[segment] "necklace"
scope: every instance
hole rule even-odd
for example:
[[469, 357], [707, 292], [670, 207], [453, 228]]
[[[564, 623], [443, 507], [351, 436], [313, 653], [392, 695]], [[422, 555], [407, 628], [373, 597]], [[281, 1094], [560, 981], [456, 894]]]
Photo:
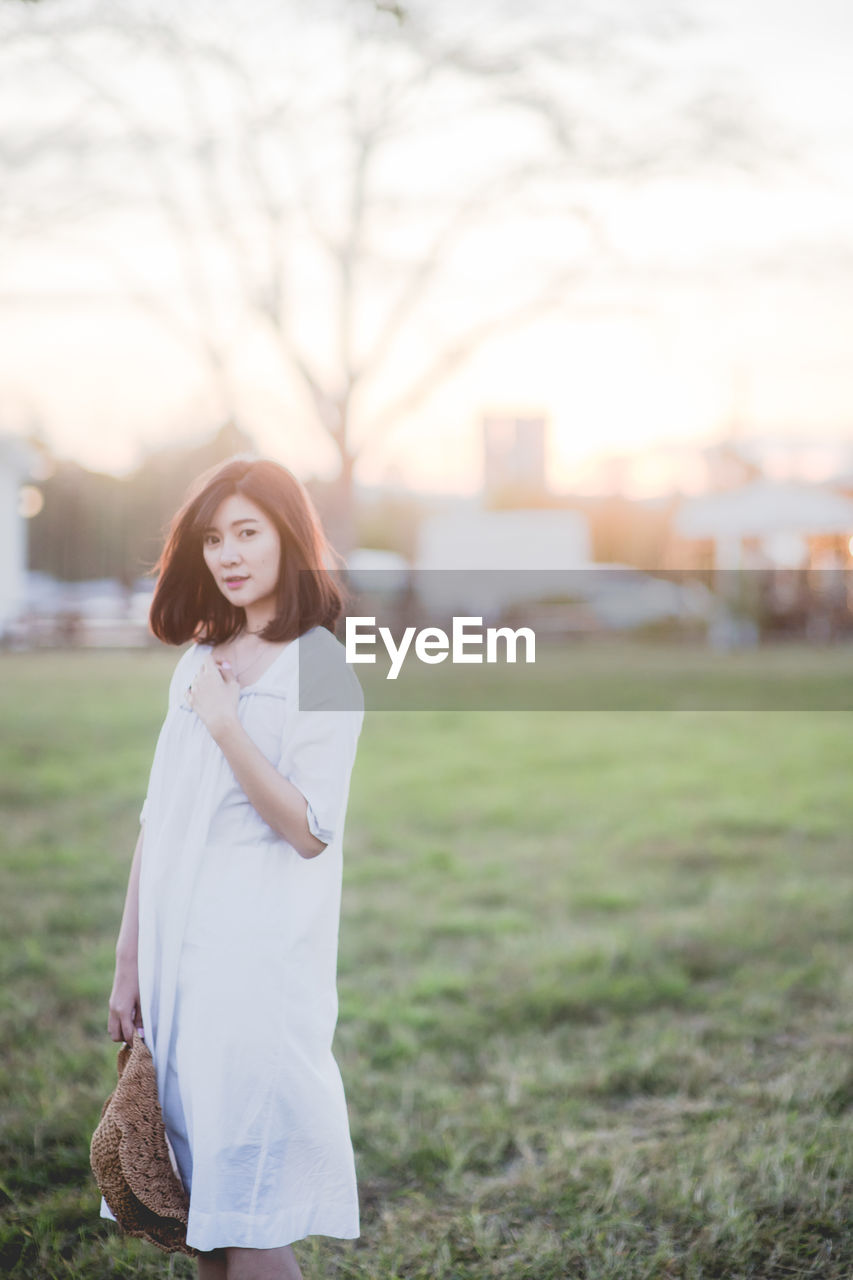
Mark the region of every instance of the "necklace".
[[249, 662], [243, 665], [239, 670], [234, 667], [233, 673], [238, 682], [241, 676], [251, 668], [266, 651], [266, 646], [262, 641], [260, 647]]

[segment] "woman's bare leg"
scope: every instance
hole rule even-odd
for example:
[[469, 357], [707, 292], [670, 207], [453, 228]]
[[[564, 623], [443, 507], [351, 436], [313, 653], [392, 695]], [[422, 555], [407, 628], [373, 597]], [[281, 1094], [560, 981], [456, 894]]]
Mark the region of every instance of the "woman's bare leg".
[[223, 1249], [198, 1254], [197, 1260], [199, 1280], [227, 1280], [227, 1268], [226, 1255]]
[[227, 1260], [227, 1280], [303, 1280], [302, 1274], [290, 1245], [279, 1248], [267, 1249], [255, 1249], [232, 1247], [226, 1248]]

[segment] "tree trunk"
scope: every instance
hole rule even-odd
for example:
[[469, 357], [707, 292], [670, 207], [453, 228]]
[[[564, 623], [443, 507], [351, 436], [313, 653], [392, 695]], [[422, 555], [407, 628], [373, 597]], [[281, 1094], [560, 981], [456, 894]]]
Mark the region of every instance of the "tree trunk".
[[354, 548], [357, 542], [354, 473], [355, 457], [345, 448], [340, 455], [341, 461], [340, 472], [332, 487], [331, 498], [325, 523], [327, 535], [333, 547], [341, 556], [346, 557]]

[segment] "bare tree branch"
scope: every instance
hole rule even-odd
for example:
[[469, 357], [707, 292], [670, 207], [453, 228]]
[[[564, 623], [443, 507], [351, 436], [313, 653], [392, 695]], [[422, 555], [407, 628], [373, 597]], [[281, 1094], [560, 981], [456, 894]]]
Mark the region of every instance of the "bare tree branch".
[[[328, 22], [330, 57], [313, 83], [310, 65], [288, 64], [284, 91], [257, 51], [204, 32], [183, 15], [152, 7], [39, 8], [37, 22], [0, 20], [0, 56], [52, 70], [79, 93], [62, 123], [31, 129], [26, 145], [7, 130], [0, 132], [0, 169], [12, 181], [38, 183], [41, 163], [60, 157], [89, 181], [122, 151], [136, 162], [144, 197], [152, 198], [177, 257], [190, 316], [124, 265], [113, 266], [124, 295], [186, 343], [189, 332], [223, 403], [232, 408], [231, 359], [238, 338], [235, 312], [272, 336], [282, 366], [305, 394], [319, 426], [335, 444], [348, 483], [354, 460], [418, 405], [482, 343], [540, 316], [577, 286], [583, 271], [557, 249], [544, 288], [496, 313], [483, 295], [465, 331], [444, 341], [409, 386], [367, 421], [363, 383], [379, 396], [394, 346], [437, 290], [464, 237], [495, 224], [493, 209], [519, 215], [530, 196], [552, 199], [563, 219], [585, 228], [587, 262], [614, 258], [605, 223], [585, 197], [591, 185], [617, 176], [661, 174], [677, 164], [745, 163], [762, 149], [731, 96], [699, 85], [683, 94], [677, 119], [668, 100], [647, 136], [632, 130], [633, 118], [597, 113], [589, 82], [641, 84], [643, 106], [654, 101], [657, 79], [644, 26], [604, 17], [595, 7], [554, 7], [552, 22], [508, 5], [500, 21], [484, 27], [466, 12], [387, 0], [342, 0], [336, 10], [309, 16], [295, 6], [280, 6], [293, 39]], [[395, 147], [429, 137], [453, 137], [453, 111], [463, 124], [486, 119], [518, 123], [518, 137], [494, 154], [476, 155], [458, 182], [442, 185], [439, 169], [414, 197], [388, 161]], [[110, 76], [109, 68], [120, 58], [152, 59], [167, 72], [179, 105], [172, 128]], [[327, 350], [306, 350], [295, 283], [301, 253], [309, 254], [331, 296]], [[111, 162], [111, 209], [135, 187]], [[66, 191], [42, 197], [41, 228], [50, 209], [69, 205]], [[335, 166], [323, 165], [323, 148], [331, 146]], [[372, 326], [370, 343], [361, 336], [367, 318]]]
[[167, 167], [163, 160], [157, 139], [122, 98], [91, 73], [91, 69], [57, 40], [54, 44], [57, 65], [85, 85], [122, 120], [151, 178], [151, 185], [164, 212], [180, 252], [188, 295], [196, 313], [198, 330], [198, 345], [204, 355], [223, 401], [224, 410], [229, 413], [233, 407], [233, 398], [225, 372], [227, 361], [222, 342], [211, 333], [212, 301], [195, 231], [177, 196]]
[[358, 457], [386, 431], [428, 398], [444, 380], [468, 359], [478, 349], [495, 336], [518, 328], [537, 319], [565, 299], [566, 291], [578, 282], [578, 273], [566, 272], [553, 280], [540, 295], [476, 323], [441, 349], [405, 392], [379, 412], [370, 422], [354, 454]]

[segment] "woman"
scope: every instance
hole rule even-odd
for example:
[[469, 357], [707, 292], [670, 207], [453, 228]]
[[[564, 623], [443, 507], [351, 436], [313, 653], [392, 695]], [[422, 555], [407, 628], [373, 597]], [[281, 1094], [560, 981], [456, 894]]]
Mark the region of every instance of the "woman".
[[179, 659], [170, 683], [168, 712], [156, 747], [120, 931], [108, 1027], [114, 1041], [129, 1041], [141, 1026], [154, 1060], [165, 1124], [190, 1201], [187, 1242], [199, 1249], [199, 1280], [292, 1280], [301, 1274], [289, 1244], [312, 1233], [351, 1239], [358, 1235], [357, 1195], [345, 1100], [331, 1045], [337, 1013], [335, 981], [344, 816], [363, 709], [360, 689], [331, 630], [343, 604], [325, 564], [329, 551], [306, 493], [290, 473], [272, 461], [237, 459], [205, 472], [173, 521], [160, 562], [150, 617], [153, 632], [168, 644], [196, 641]]

